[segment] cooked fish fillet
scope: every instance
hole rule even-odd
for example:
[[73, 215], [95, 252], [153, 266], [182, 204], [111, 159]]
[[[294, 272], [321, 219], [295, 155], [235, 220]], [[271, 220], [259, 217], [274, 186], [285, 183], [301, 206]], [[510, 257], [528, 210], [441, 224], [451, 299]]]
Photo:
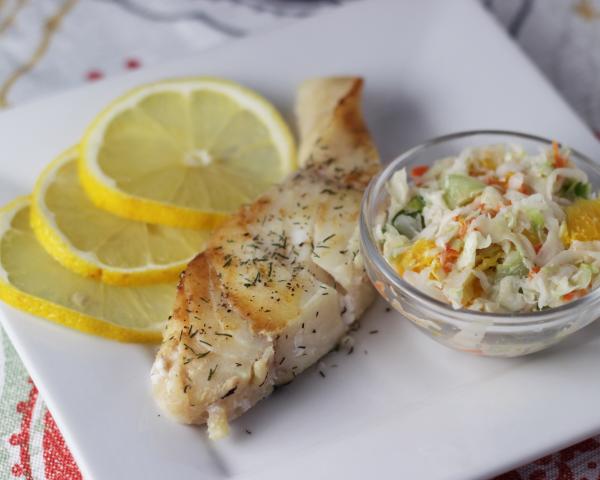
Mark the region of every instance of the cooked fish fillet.
[[302, 140], [300, 151], [301, 169], [251, 204], [242, 208], [214, 234], [207, 249], [191, 262], [179, 281], [174, 313], [167, 323], [164, 338], [151, 372], [154, 395], [160, 406], [178, 421], [195, 424], [208, 423], [211, 439], [227, 435], [228, 420], [239, 416], [269, 394], [276, 385], [287, 383], [332, 349], [373, 300], [374, 293], [364, 270], [359, 252], [358, 231], [359, 208], [363, 190], [379, 168], [378, 156], [361, 116], [360, 103], [362, 80], [355, 78], [328, 78], [305, 82], [299, 91], [297, 113]]

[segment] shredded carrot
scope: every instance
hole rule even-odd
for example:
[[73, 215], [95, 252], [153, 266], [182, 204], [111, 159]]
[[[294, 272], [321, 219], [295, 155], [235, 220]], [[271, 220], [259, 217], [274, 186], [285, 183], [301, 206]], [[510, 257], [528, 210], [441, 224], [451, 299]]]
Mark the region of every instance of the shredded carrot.
[[441, 261], [444, 272], [448, 273], [451, 271], [454, 264], [458, 258], [460, 254], [458, 251], [452, 248], [448, 245], [446, 245], [445, 249], [442, 253], [442, 257]]
[[587, 293], [587, 289], [583, 288], [585, 289], [578, 289], [566, 294], [561, 298], [566, 301], [570, 301], [583, 296]]
[[522, 184], [520, 188], [519, 187], [519, 192], [520, 192], [524, 194], [529, 195], [533, 193], [532, 189], [526, 184]]
[[[489, 209], [488, 210], [484, 204], [478, 204], [480, 205], [476, 208], [483, 214], [484, 213], [488, 213], [492, 219], [493, 218], [500, 212], [502, 206], [497, 206]], [[471, 223], [474, 219], [470, 219], [467, 223]]]
[[561, 154], [560, 149], [558, 142], [554, 141], [553, 140], [552, 147], [552, 148], [554, 160], [553, 164], [554, 168], [561, 168], [566, 167], [569, 165], [567, 159]]
[[506, 192], [507, 188], [508, 180], [506, 179], [501, 179], [497, 177], [491, 177], [485, 180], [485, 183], [491, 186], [494, 186], [499, 188], [503, 193]]
[[[460, 224], [459, 228], [458, 235], [461, 239], [466, 235], [469, 225], [473, 222], [474, 218], [465, 219], [464, 217], [458, 215], [453, 217], [453, 220], [459, 223]], [[481, 206], [477, 208], [481, 208]]]
[[540, 267], [536, 265], [535, 264], [529, 272], [528, 277], [528, 278], [532, 278], [540, 271]]
[[429, 170], [429, 166], [425, 165], [418, 165], [414, 167], [413, 167], [411, 171], [411, 175], [414, 177], [420, 177], [426, 173]]

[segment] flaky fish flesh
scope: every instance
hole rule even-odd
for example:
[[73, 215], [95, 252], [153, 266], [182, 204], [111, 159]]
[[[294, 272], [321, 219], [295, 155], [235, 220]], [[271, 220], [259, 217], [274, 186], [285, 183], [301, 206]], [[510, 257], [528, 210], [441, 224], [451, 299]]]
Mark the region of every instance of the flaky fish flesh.
[[360, 203], [364, 189], [380, 167], [378, 155], [363, 121], [360, 107], [362, 79], [345, 77], [310, 80], [301, 85], [297, 101], [297, 114], [301, 139], [299, 158], [301, 169], [238, 212], [215, 232], [207, 248], [190, 263], [180, 280], [173, 313], [167, 323], [162, 343], [151, 372], [154, 395], [161, 408], [182, 423], [207, 424], [211, 439], [227, 435], [229, 420], [239, 416], [273, 391], [274, 386], [287, 383], [334, 348], [375, 297], [365, 272], [359, 250], [358, 225]]

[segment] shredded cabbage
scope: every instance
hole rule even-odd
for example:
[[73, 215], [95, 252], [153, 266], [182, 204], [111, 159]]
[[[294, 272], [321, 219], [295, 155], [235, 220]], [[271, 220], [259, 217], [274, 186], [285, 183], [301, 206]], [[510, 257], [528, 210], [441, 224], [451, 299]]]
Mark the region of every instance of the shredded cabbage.
[[408, 202], [410, 198], [410, 191], [407, 180], [406, 169], [402, 169], [394, 173], [387, 186], [391, 201], [390, 210], [392, 219], [398, 212], [401, 211]]

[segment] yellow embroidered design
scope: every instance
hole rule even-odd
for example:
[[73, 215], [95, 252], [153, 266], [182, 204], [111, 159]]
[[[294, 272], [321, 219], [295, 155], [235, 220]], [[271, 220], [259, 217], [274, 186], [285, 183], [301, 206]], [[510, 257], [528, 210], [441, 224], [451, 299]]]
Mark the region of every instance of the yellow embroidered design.
[[[0, 21], [0, 35], [1, 35], [12, 26], [16, 17], [19, 12], [26, 4], [28, 0], [17, 0], [14, 4], [12, 8], [8, 12], [5, 18]], [[5, 0], [0, 0], [0, 8], [2, 8]]]
[[574, 6], [574, 10], [578, 16], [585, 20], [590, 21], [600, 19], [600, 10], [593, 5], [590, 0], [579, 0], [577, 4]]
[[49, 46], [53, 36], [59, 28], [64, 18], [78, 1], [76, 0], [65, 0], [54, 15], [48, 18], [45, 23], [42, 36], [37, 46], [29, 59], [10, 74], [0, 87], [0, 108], [8, 106], [8, 94], [16, 82], [20, 78], [32, 70], [43, 57]]

